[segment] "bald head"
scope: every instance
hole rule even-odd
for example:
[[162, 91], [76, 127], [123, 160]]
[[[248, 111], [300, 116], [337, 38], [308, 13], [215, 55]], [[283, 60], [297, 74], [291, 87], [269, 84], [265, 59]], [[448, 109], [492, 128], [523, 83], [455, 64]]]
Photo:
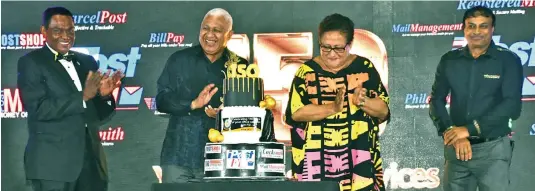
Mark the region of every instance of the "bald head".
[[225, 32], [231, 31], [232, 29], [233, 24], [233, 20], [230, 14], [225, 10], [221, 8], [215, 8], [207, 12], [203, 19], [203, 23], [206, 19], [206, 18], [210, 16], [215, 17], [221, 17], [225, 20], [228, 25], [227, 28], [229, 29], [226, 31]]

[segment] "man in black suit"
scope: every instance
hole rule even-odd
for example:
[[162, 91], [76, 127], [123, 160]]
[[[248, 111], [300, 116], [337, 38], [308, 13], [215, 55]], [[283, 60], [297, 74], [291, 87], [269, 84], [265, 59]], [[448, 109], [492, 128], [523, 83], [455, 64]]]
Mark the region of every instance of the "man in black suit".
[[35, 191], [107, 191], [107, 169], [103, 151], [98, 134], [98, 126], [111, 117], [115, 110], [115, 102], [111, 94], [112, 90], [120, 86], [120, 79], [125, 76], [119, 71], [110, 76], [110, 72], [100, 73], [96, 61], [90, 56], [70, 51], [75, 39], [74, 24], [72, 13], [67, 9], [60, 7], [55, 7], [44, 10], [41, 32], [46, 38], [46, 45], [39, 49], [33, 51], [20, 58], [18, 64], [18, 87], [21, 92], [22, 102], [28, 113], [28, 124], [29, 136], [24, 157], [24, 164], [26, 177], [31, 183]]

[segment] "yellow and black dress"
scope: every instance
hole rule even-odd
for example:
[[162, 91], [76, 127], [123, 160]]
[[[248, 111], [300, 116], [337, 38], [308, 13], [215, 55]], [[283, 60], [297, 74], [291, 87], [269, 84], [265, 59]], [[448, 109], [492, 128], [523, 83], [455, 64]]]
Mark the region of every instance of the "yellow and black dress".
[[[347, 67], [334, 74], [330, 72], [323, 70], [319, 64], [312, 60], [307, 61], [297, 71], [291, 86], [290, 95], [285, 117], [286, 123], [292, 126], [291, 134], [293, 159], [292, 170], [294, 177], [300, 181], [335, 181], [339, 182], [341, 190], [359, 191], [384, 190], [382, 162], [378, 137], [380, 119], [368, 115], [362, 110], [351, 102], [355, 88], [363, 87], [369, 90], [368, 97], [378, 97], [388, 104], [389, 98], [386, 90], [381, 81], [379, 74], [368, 59], [359, 56]], [[346, 88], [344, 107], [342, 111], [319, 121], [302, 123], [293, 121], [290, 116], [303, 106], [310, 104], [324, 105], [334, 102], [336, 94], [336, 90], [341, 87]], [[389, 114], [387, 120], [391, 119]]]

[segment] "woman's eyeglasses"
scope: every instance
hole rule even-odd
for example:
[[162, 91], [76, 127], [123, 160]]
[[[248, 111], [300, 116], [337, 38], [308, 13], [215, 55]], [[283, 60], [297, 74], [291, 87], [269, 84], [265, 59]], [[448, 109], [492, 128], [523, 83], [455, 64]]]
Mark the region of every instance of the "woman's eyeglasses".
[[322, 52], [329, 53], [333, 50], [337, 53], [341, 53], [345, 52], [345, 50], [347, 46], [347, 45], [343, 47], [333, 47], [322, 45], [320, 43], [320, 49]]

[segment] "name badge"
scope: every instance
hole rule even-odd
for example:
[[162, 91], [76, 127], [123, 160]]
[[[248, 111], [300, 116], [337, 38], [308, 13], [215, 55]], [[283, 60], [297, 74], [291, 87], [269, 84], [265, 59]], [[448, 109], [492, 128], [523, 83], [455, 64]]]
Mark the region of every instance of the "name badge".
[[500, 75], [496, 75], [484, 74], [484, 78], [489, 79], [499, 79], [500, 77]]

